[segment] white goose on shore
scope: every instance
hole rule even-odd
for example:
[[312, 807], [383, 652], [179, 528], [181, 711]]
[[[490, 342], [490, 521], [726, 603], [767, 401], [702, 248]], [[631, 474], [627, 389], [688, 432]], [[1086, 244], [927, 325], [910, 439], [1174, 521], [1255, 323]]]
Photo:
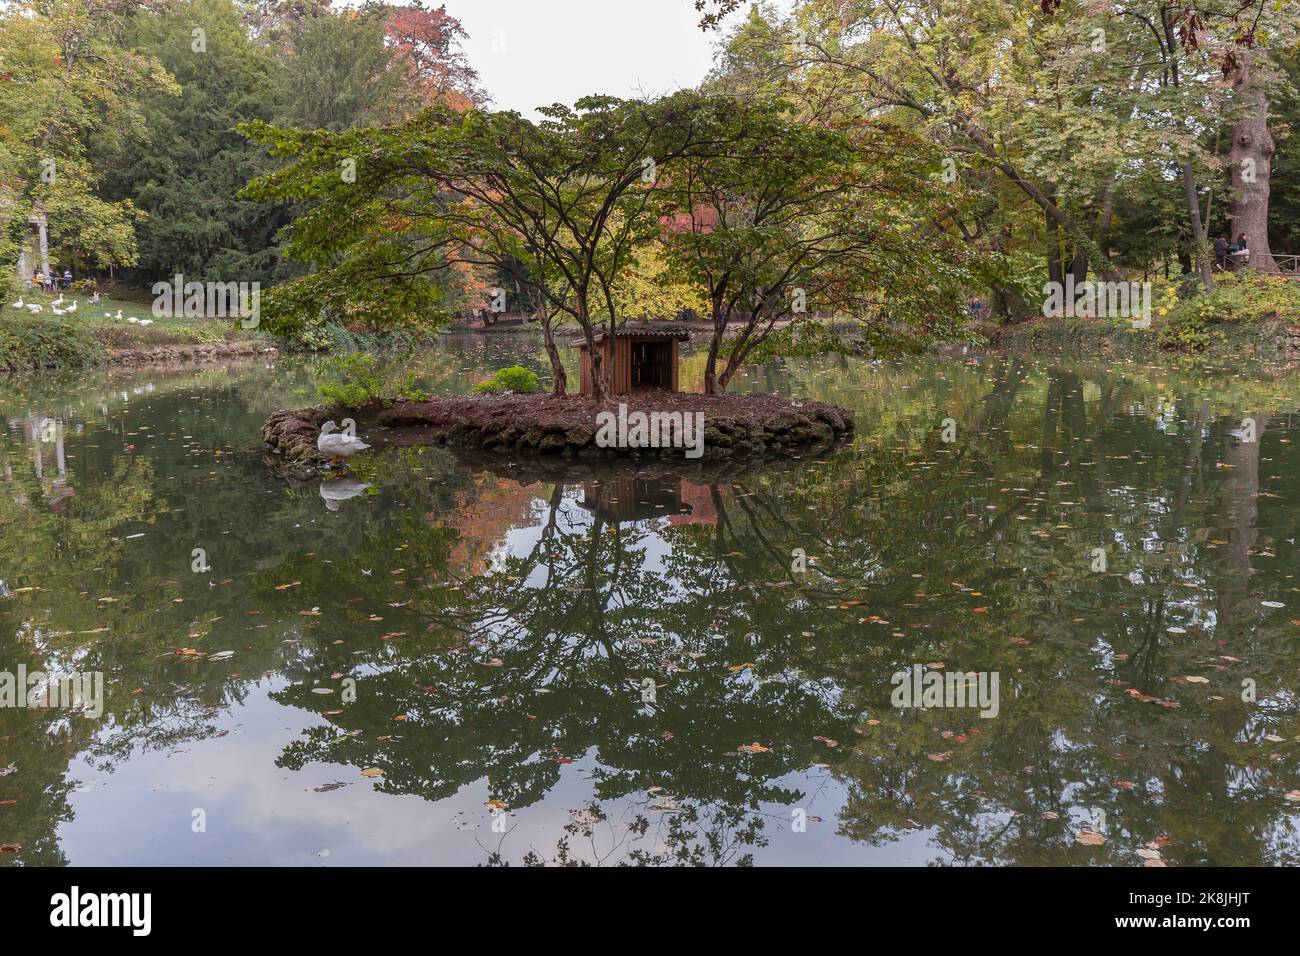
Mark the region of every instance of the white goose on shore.
[[[336, 431], [337, 425], [331, 420], [324, 423], [321, 427], [317, 442], [318, 450], [338, 462], [371, 447], [354, 435]], [[356, 424], [350, 419], [344, 419], [344, 427]]]

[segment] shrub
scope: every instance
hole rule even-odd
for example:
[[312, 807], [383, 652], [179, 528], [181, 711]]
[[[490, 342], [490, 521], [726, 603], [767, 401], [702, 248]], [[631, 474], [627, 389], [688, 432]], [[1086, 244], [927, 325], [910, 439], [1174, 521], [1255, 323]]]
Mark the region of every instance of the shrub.
[[1209, 344], [1213, 327], [1232, 325], [1258, 325], [1277, 320], [1300, 321], [1300, 284], [1280, 277], [1264, 275], [1250, 271], [1220, 274], [1214, 291], [1193, 296], [1172, 309], [1161, 327], [1161, 344], [1183, 348], [1200, 349]]
[[519, 394], [529, 394], [542, 391], [536, 372], [521, 366], [514, 366], [498, 370], [492, 379], [475, 385], [471, 391], [478, 393], [489, 393], [494, 394], [508, 391]]
[[103, 348], [92, 332], [82, 324], [74, 324], [61, 319], [14, 315], [0, 318], [0, 370], [32, 370], [44, 368], [73, 368], [91, 366], [101, 361], [104, 355]]
[[427, 393], [416, 388], [414, 371], [403, 371], [406, 355], [382, 367], [373, 354], [351, 352], [327, 357], [316, 362], [316, 373], [327, 377], [316, 386], [319, 396], [326, 401], [354, 408], [376, 401], [386, 401], [396, 397], [418, 400], [427, 399]]

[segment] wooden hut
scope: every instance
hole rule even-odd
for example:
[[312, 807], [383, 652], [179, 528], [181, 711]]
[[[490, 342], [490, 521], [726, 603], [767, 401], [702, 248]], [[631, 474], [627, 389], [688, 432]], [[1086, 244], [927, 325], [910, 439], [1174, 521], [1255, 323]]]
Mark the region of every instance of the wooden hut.
[[[673, 323], [657, 322], [628, 322], [619, 327], [613, 335], [603, 328], [595, 337], [596, 348], [600, 350], [602, 367], [606, 372], [612, 395], [626, 395], [645, 390], [679, 391], [678, 343], [689, 340], [689, 333]], [[585, 338], [571, 343], [581, 351], [581, 395], [594, 395], [591, 363]]]

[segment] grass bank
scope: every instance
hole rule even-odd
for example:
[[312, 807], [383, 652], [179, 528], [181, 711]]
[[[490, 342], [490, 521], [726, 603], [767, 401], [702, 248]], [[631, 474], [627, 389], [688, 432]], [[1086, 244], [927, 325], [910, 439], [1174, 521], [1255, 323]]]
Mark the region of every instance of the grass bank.
[[980, 331], [984, 338], [1003, 349], [1034, 352], [1063, 350], [1080, 354], [1141, 354], [1160, 351], [1217, 357], [1248, 357], [1258, 361], [1285, 363], [1300, 360], [1300, 282], [1246, 272], [1219, 275], [1214, 291], [1181, 298], [1171, 285], [1156, 288], [1149, 325], [1126, 318], [1040, 318], [1010, 326], [985, 326]]
[[[259, 332], [242, 329], [230, 319], [153, 317], [148, 303], [104, 296], [94, 304], [87, 295], [65, 293], [57, 307], [60, 296], [28, 292], [0, 306], [0, 371], [10, 372], [78, 368], [109, 364], [136, 364], [159, 361], [195, 361], [219, 359], [228, 355], [252, 355], [272, 347], [273, 339]], [[32, 311], [31, 305], [40, 305], [40, 311]]]

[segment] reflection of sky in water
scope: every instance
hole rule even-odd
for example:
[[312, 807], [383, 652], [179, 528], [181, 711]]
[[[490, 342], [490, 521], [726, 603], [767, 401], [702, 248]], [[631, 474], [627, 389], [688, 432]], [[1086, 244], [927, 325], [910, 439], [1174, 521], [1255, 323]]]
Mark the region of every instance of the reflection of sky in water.
[[[1296, 862], [1295, 809], [1284, 796], [1297, 785], [1300, 556], [1295, 547], [1294, 383], [1138, 365], [929, 361], [906, 368], [838, 360], [748, 369], [741, 388], [841, 401], [858, 414], [859, 437], [832, 460], [714, 481], [581, 473], [565, 479], [497, 479], [432, 449], [358, 465], [355, 483], [291, 488], [266, 472], [255, 439], [267, 411], [311, 402], [310, 372], [303, 365], [89, 374], [22, 384], [0, 396], [0, 667], [105, 669], [110, 682], [103, 724], [22, 710], [0, 712], [0, 801], [0, 841], [23, 843], [22, 863], [480, 864], [494, 848], [516, 864], [532, 849], [549, 858], [574, 817], [595, 799], [619, 829], [569, 837], [575, 854], [619, 860], [631, 847], [662, 852], [671, 808], [733, 811], [770, 843], [729, 847], [763, 862], [852, 864], [1140, 862], [1135, 849], [1164, 834], [1172, 864]], [[991, 722], [953, 711], [899, 713], [888, 708], [891, 672], [915, 664], [1003, 673], [1002, 715]], [[468, 343], [420, 367], [429, 388], [456, 393], [505, 363], [542, 367], [540, 352], [519, 341]], [[505, 838], [493, 832], [487, 802], [513, 792]], [[813, 575], [796, 587], [788, 565], [795, 545], [812, 557]], [[1104, 816], [1107, 845], [1079, 847], [1074, 833]], [[662, 686], [656, 707], [641, 706], [636, 687], [649, 674]], [[357, 702], [309, 692], [356, 678]], [[956, 447], [937, 442], [937, 422], [950, 415], [960, 423]], [[1259, 444], [1239, 440], [1246, 411], [1264, 421]], [[630, 841], [622, 829], [641, 812], [652, 822], [645, 838]], [[205, 547], [212, 571], [190, 573], [191, 550]], [[1258, 682], [1258, 702], [1238, 702], [1244, 677]], [[1107, 550], [1106, 574], [1087, 571], [1095, 547]], [[820, 819], [793, 833], [793, 808]], [[206, 810], [207, 833], [191, 832], [193, 809]]]

